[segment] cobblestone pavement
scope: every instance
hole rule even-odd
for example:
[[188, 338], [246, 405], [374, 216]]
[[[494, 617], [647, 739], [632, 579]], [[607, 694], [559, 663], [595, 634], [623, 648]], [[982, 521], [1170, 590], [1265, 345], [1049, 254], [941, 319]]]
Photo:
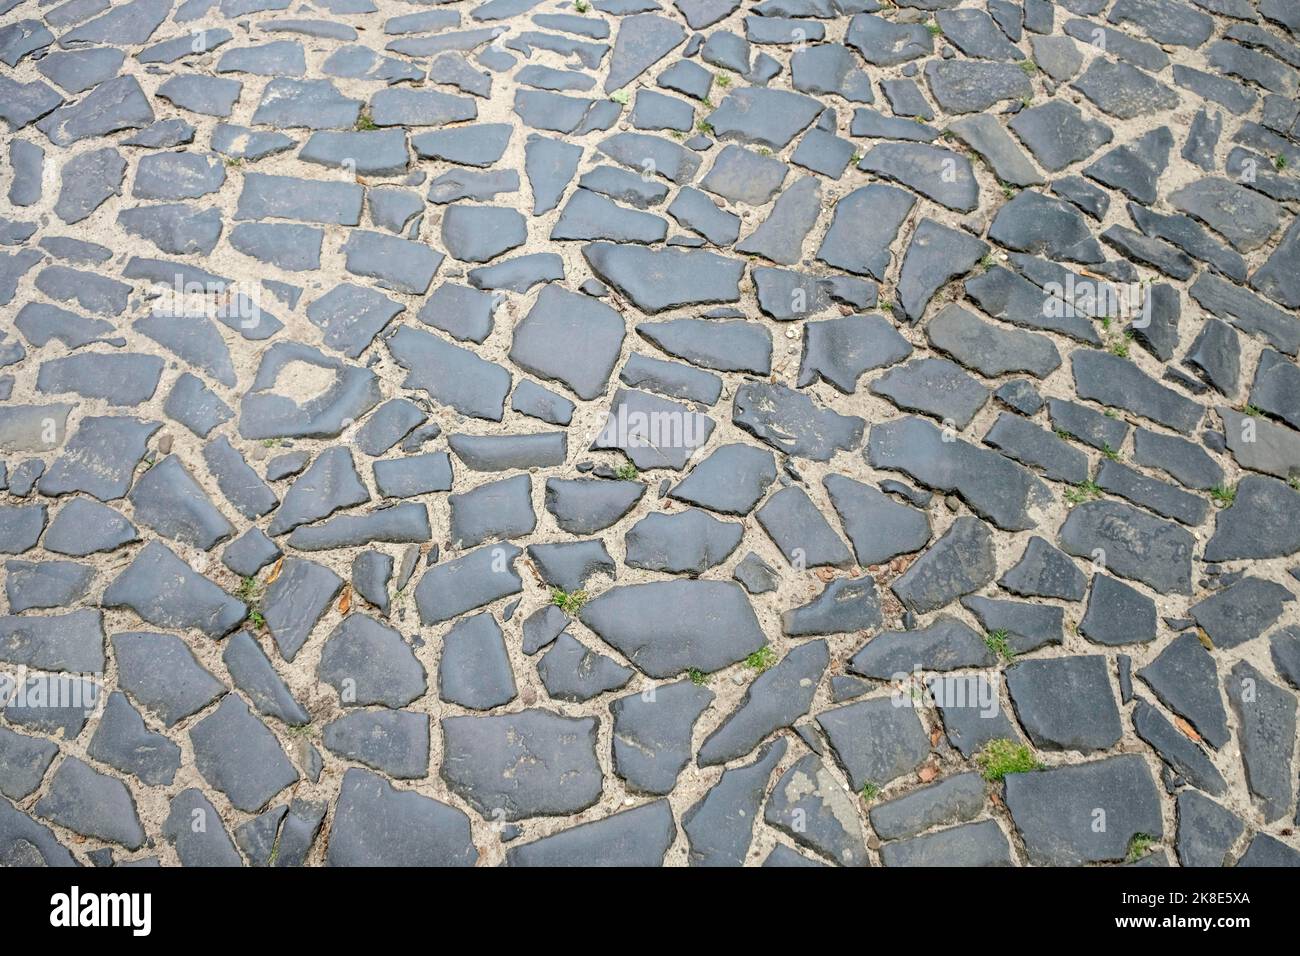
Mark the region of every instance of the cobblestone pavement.
[[1300, 5], [1293, 0], [415, 0], [0, 0], [0, 244], [0, 537], [5, 595], [0, 620], [0, 863], [124, 865], [988, 864], [1295, 865], [1300, 594]]

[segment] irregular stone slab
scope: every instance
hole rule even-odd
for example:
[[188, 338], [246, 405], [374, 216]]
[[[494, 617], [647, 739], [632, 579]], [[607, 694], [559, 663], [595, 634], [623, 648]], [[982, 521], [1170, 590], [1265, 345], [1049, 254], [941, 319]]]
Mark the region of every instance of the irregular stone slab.
[[423, 322], [447, 332], [457, 339], [478, 342], [484, 341], [493, 329], [493, 317], [497, 303], [492, 296], [464, 286], [444, 282], [426, 299], [417, 316]]
[[763, 817], [768, 824], [788, 834], [798, 843], [842, 865], [853, 866], [870, 865], [855, 799], [831, 774], [816, 754], [806, 754], [780, 777], [766, 805]]
[[516, 696], [516, 688], [502, 633], [490, 614], [482, 613], [461, 621], [447, 633], [443, 640], [444, 647], [439, 669], [439, 692], [441, 699], [477, 710], [487, 710], [510, 701]]
[[590, 190], [580, 188], [571, 195], [550, 235], [551, 240], [607, 240], [630, 243], [653, 243], [662, 241], [667, 233], [667, 223], [658, 216], [626, 209]]
[[946, 227], [926, 217], [919, 222], [907, 250], [900, 275], [895, 306], [904, 318], [913, 323], [920, 319], [933, 295], [952, 278], [967, 273], [989, 250], [988, 244], [957, 230]]
[[476, 263], [486, 262], [525, 243], [527, 235], [523, 217], [516, 210], [494, 207], [460, 205], [449, 206], [444, 214], [441, 229], [442, 243], [452, 257], [464, 261]]
[[621, 20], [603, 90], [608, 94], [625, 86], [663, 58], [681, 42], [687, 34], [680, 24], [656, 14], [646, 13]]
[[55, 837], [53, 831], [38, 822], [6, 801], [0, 801], [0, 859], [8, 866], [39, 865], [70, 867], [79, 865], [75, 858]]
[[[993, 116], [986, 114], [977, 114], [954, 121], [949, 128], [964, 142], [983, 157], [1000, 180], [1019, 186], [1039, 185], [1045, 182], [1044, 176], [1038, 172], [1025, 154]], [[1018, 58], [1021, 54], [1014, 47], [1010, 47]]]
[[1072, 354], [1071, 362], [1078, 396], [1132, 412], [1187, 434], [1199, 423], [1205, 411], [1202, 406], [1149, 378], [1131, 362], [1106, 352], [1079, 350]]
[[881, 67], [898, 65], [917, 58], [927, 56], [933, 52], [933, 37], [922, 23], [899, 23], [865, 13], [859, 13], [850, 20], [844, 42], [857, 50], [868, 63]]
[[688, 406], [639, 391], [620, 388], [615, 392], [605, 424], [591, 445], [591, 449], [617, 449], [627, 456], [638, 469], [667, 468], [681, 471], [697, 449], [707, 443], [715, 425], [712, 419], [693, 410]]
[[435, 566], [426, 571], [416, 587], [415, 600], [423, 623], [432, 624], [447, 620], [522, 590], [522, 582], [513, 564], [522, 550], [511, 544], [504, 543], [482, 547], [454, 560]]
[[600, 540], [585, 541], [532, 545], [528, 546], [528, 554], [543, 581], [550, 585], [571, 593], [585, 588], [589, 579], [599, 573], [613, 579], [616, 574], [616, 565]]
[[952, 824], [970, 820], [982, 811], [986, 798], [985, 786], [978, 774], [968, 772], [955, 775], [933, 785], [916, 790], [904, 796], [872, 807], [869, 814], [873, 828], [882, 839], [890, 840], [911, 837], [935, 826]]
[[0, 767], [3, 771], [3, 777], [0, 781], [0, 793], [13, 800], [21, 801], [39, 788], [46, 771], [58, 752], [58, 746], [52, 742], [39, 738], [16, 733], [6, 728], [0, 728]]
[[1250, 281], [1251, 286], [1275, 301], [1291, 309], [1300, 308], [1300, 284], [1295, 277], [1297, 266], [1300, 261], [1300, 229], [1293, 220], [1269, 259], [1255, 272]]
[[352, 274], [375, 279], [380, 287], [401, 293], [421, 295], [426, 292], [443, 258], [440, 254], [419, 243], [368, 231], [353, 231], [343, 247], [347, 271]]
[[1233, 668], [1225, 682], [1225, 688], [1238, 721], [1238, 733], [1247, 783], [1269, 823], [1292, 814], [1295, 804], [1295, 774], [1292, 763], [1292, 742], [1295, 736], [1297, 703], [1293, 695], [1271, 683], [1247, 661], [1241, 661]]
[[1136, 700], [1132, 714], [1134, 729], [1138, 736], [1152, 747], [1165, 763], [1195, 786], [1216, 795], [1227, 793], [1227, 784], [1206, 753], [1188, 736], [1167, 719], [1154, 707], [1143, 700]]
[[104, 662], [102, 613], [97, 610], [83, 609], [59, 615], [26, 616], [10, 615], [0, 617], [0, 658], [10, 663], [54, 671], [97, 673], [104, 669]]
[[589, 479], [568, 479], [548, 478], [546, 484], [545, 507], [554, 517], [560, 528], [573, 534], [591, 534], [612, 525], [630, 511], [645, 492], [646, 487], [642, 482]]
[[1191, 594], [1191, 555], [1193, 540], [1190, 534], [1176, 525], [1152, 517], [1128, 505], [1111, 501], [1094, 501], [1077, 506], [1071, 512], [1060, 532], [1061, 545], [1067, 553], [1095, 560], [1095, 551], [1102, 551], [1101, 563], [1111, 572], [1146, 584], [1161, 593]]
[[1300, 854], [1281, 841], [1264, 833], [1257, 833], [1252, 839], [1247, 849], [1236, 865], [1243, 867], [1265, 866], [1270, 867], [1293, 867], [1300, 864]]
[[804, 346], [797, 385], [804, 387], [820, 379], [825, 380], [846, 394], [853, 394], [858, 378], [866, 371], [898, 362], [910, 355], [912, 347], [887, 320], [878, 315], [849, 316], [804, 325]]
[[244, 864], [217, 811], [199, 789], [189, 788], [172, 798], [168, 815], [162, 826], [163, 835], [175, 848], [183, 867], [238, 867]]
[[378, 704], [394, 708], [404, 707], [425, 693], [427, 686], [425, 671], [410, 647], [398, 632], [364, 615], [354, 613], [345, 617], [324, 642], [316, 676], [339, 691], [342, 706], [362, 706]]
[[398, 790], [381, 776], [359, 768], [350, 768], [344, 775], [329, 834], [326, 862], [331, 866], [472, 866], [479, 855], [473, 843], [469, 819], [462, 811], [409, 790]]
[[1049, 171], [1057, 172], [1092, 155], [1097, 149], [1111, 141], [1113, 134], [1109, 126], [1101, 122], [1085, 118], [1076, 106], [1064, 100], [1052, 100], [1046, 104], [1019, 111], [1008, 124], [1040, 163]]
[[669, 847], [676, 837], [677, 829], [667, 800], [661, 800], [567, 829], [538, 840], [507, 850], [507, 865], [551, 867], [576, 866], [609, 866], [628, 867], [661, 865]]
[[772, 341], [770, 333], [758, 324], [742, 320], [732, 321], [713, 319], [676, 319], [660, 322], [637, 324], [637, 333], [669, 354], [695, 365], [720, 371], [745, 371], [766, 375], [771, 369]]
[[127, 544], [140, 540], [138, 532], [132, 523], [112, 509], [88, 499], [73, 498], [56, 514], [45, 535], [44, 546], [46, 550], [75, 557], [113, 551]]
[[1067, 556], [1040, 537], [1032, 536], [1018, 563], [999, 579], [1000, 586], [1013, 593], [1028, 597], [1052, 597], [1075, 601], [1082, 600], [1086, 586], [1086, 580], [1082, 573]]
[[139, 523], [163, 536], [191, 545], [205, 551], [234, 535], [235, 529], [212, 503], [175, 455], [169, 455], [142, 475], [128, 496], [134, 508], [134, 516]]
[[426, 506], [421, 503], [406, 503], [378, 509], [365, 515], [340, 515], [314, 526], [296, 528], [289, 536], [288, 545], [304, 551], [326, 550], [344, 547], [353, 547], [374, 542], [421, 543], [432, 538]]
[[743, 527], [738, 523], [721, 521], [697, 509], [692, 508], [676, 514], [653, 513], [638, 521], [628, 532], [625, 538], [626, 551], [624, 561], [628, 566], [679, 574], [685, 573], [695, 576], [724, 561], [739, 544], [743, 534]]
[[760, 675], [750, 684], [739, 706], [701, 745], [696, 761], [702, 766], [724, 763], [749, 753], [769, 734], [781, 728], [790, 726], [809, 711], [814, 693], [829, 661], [829, 651], [825, 641], [819, 640], [804, 644], [793, 650], [778, 664]]
[[734, 202], [743, 202], [753, 206], [764, 205], [772, 199], [783, 182], [789, 170], [786, 164], [769, 156], [765, 156], [736, 145], [730, 145], [725, 147], [715, 160], [713, 165], [700, 184], [703, 189]]
[[1112, 116], [1126, 120], [1174, 108], [1178, 103], [1178, 98], [1172, 89], [1125, 62], [1096, 58], [1081, 77], [1072, 83], [1072, 87], [1082, 93], [1102, 111]]
[[995, 821], [985, 820], [938, 831], [914, 838], [888, 843], [881, 848], [881, 863], [888, 867], [962, 866], [967, 867], [1015, 866], [1006, 837]]
[[1189, 608], [1187, 612], [1208, 635], [1216, 648], [1231, 648], [1260, 636], [1272, 626], [1284, 613], [1284, 605], [1296, 601], [1288, 589], [1273, 582], [1247, 577], [1216, 593]]
[[613, 763], [615, 773], [636, 791], [659, 795], [671, 792], [680, 773], [690, 760], [692, 731], [698, 719], [714, 698], [714, 693], [687, 680], [655, 687], [651, 690], [617, 699], [609, 705], [613, 718]]
[[742, 443], [735, 443], [721, 446], [698, 465], [668, 493], [670, 497], [724, 514], [741, 515], [748, 514], [762, 497], [776, 477], [775, 461], [771, 453]]
[[148, 99], [134, 76], [124, 75], [103, 81], [77, 103], [58, 108], [37, 122], [36, 126], [57, 146], [67, 146], [84, 139], [103, 136], [122, 130], [143, 128], [153, 123], [155, 118]]
[[[616, 134], [600, 142], [597, 147], [600, 152], [617, 162], [642, 174], [651, 174], [661, 176], [682, 186], [692, 180], [699, 168], [700, 159], [683, 146], [663, 138], [646, 134], [629, 132]], [[739, 153], [745, 152], [737, 147], [735, 151]]]
[[883, 622], [874, 581], [869, 576], [860, 579], [840, 578], [833, 581], [812, 601], [783, 613], [781, 619], [783, 632], [789, 636], [796, 637], [842, 633], [876, 628]]
[[745, 658], [767, 643], [751, 607], [740, 587], [728, 581], [674, 580], [613, 587], [585, 605], [579, 614], [582, 622], [644, 672], [655, 678], [669, 678], [693, 667], [708, 674]]
[[760, 524], [790, 563], [798, 569], [822, 566], [847, 566], [852, 560], [851, 554], [803, 489], [798, 487], [789, 487], [776, 492], [755, 514]]
[[980, 62], [953, 59], [949, 60], [932, 60], [926, 65], [925, 74], [931, 92], [941, 108], [947, 113], [978, 113], [989, 109], [999, 102], [1010, 100], [1020, 100], [1033, 96], [1032, 86], [1026, 74], [1015, 65], [1004, 63]]
[[1023, 530], [1034, 526], [1033, 513], [1052, 499], [1047, 487], [1029, 471], [1002, 456], [957, 439], [947, 440], [940, 428], [922, 419], [909, 417], [874, 426], [868, 443], [867, 458], [874, 467], [902, 471], [921, 483], [946, 493], [956, 493], [979, 515], [1008, 530]]
[[735, 247], [738, 252], [758, 254], [772, 261], [790, 265], [798, 262], [802, 255], [803, 242], [814, 225], [821, 210], [820, 187], [817, 178], [812, 176], [800, 179], [784, 190], [765, 220]]
[[478, 471], [504, 471], [514, 469], [534, 469], [562, 464], [566, 458], [567, 438], [564, 432], [544, 432], [525, 435], [478, 436], [454, 434], [449, 436], [448, 442], [452, 450], [468, 468]]
[[1179, 792], [1176, 802], [1178, 819], [1176, 849], [1180, 865], [1187, 867], [1221, 867], [1228, 865], [1228, 854], [1245, 830], [1245, 825], [1238, 816], [1191, 788]]
[[355, 226], [359, 224], [364, 188], [353, 183], [320, 181], [250, 172], [243, 175], [243, 185], [234, 216], [235, 220], [291, 219], [317, 223]]
[[[689, 366], [632, 353], [624, 364], [619, 376], [620, 382], [635, 388], [647, 389], [669, 396], [691, 400], [711, 405], [716, 403], [721, 394], [722, 382], [720, 377]], [[557, 399], [560, 403], [568, 401], [538, 388], [545, 395], [539, 395], [539, 403], [547, 410], [537, 417], [549, 418], [556, 417], [550, 413], [551, 406]], [[518, 388], [512, 399], [512, 408], [519, 393]], [[567, 424], [571, 414], [562, 423]]]
[[168, 728], [181, 720], [201, 710], [224, 693], [228, 689], [200, 664], [186, 644], [175, 636], [145, 632], [124, 632], [113, 636], [112, 642], [119, 669], [119, 684], [146, 708], [159, 717]]
[[526, 474], [479, 486], [464, 494], [450, 496], [452, 541], [458, 548], [472, 547], [488, 540], [518, 537], [530, 533], [536, 525], [536, 519], [531, 502], [531, 478]]
[[1111, 646], [1132, 643], [1143, 643], [1156, 639], [1156, 607], [1152, 600], [1129, 586], [1106, 575], [1098, 574], [1093, 577], [1092, 588], [1084, 616], [1079, 625], [1079, 632], [1093, 642]]
[[619, 664], [611, 658], [591, 651], [566, 632], [561, 634], [538, 663], [538, 674], [552, 699], [574, 702], [583, 702], [607, 691], [617, 689], [627, 684], [636, 672]]
[[334, 446], [325, 449], [293, 483], [267, 529], [270, 535], [279, 535], [302, 525], [322, 519], [340, 509], [363, 503], [369, 500], [369, 493], [359, 478], [349, 450], [344, 447]]
[[[827, 43], [795, 50], [791, 58], [791, 80], [793, 88], [803, 93], [820, 94], [836, 93], [851, 102], [870, 103], [874, 101], [870, 78], [861, 68], [848, 48], [839, 44]], [[854, 28], [850, 22], [850, 32]]]
[[861, 275], [868, 274], [883, 280], [891, 259], [890, 247], [916, 201], [909, 193], [892, 186], [874, 184], [854, 190], [838, 201], [830, 224], [816, 257], [831, 266]]
[[135, 353], [82, 353], [42, 362], [38, 373], [36, 387], [39, 392], [53, 394], [70, 392], [92, 399], [101, 399], [110, 405], [124, 407], [139, 405], [151, 398], [156, 390], [164, 362], [160, 357]]
[[733, 423], [768, 444], [787, 454], [819, 461], [829, 460], [838, 449], [848, 450], [859, 445], [865, 423], [859, 418], [841, 415], [819, 407], [807, 396], [782, 385], [754, 382], [745, 384], [737, 389], [733, 407]]
[[1064, 609], [1056, 606], [1014, 601], [995, 600], [978, 596], [963, 598], [962, 604], [974, 614], [979, 623], [988, 633], [1005, 632], [1008, 645], [1013, 654], [1021, 654], [1046, 646], [1062, 644], [1063, 638]]
[[314, 628], [343, 586], [343, 580], [331, 570], [312, 561], [290, 557], [285, 562], [278, 577], [268, 586], [262, 601], [262, 615], [283, 659], [292, 662], [307, 640]]
[[822, 107], [815, 99], [798, 93], [761, 87], [744, 87], [731, 91], [716, 110], [709, 114], [706, 120], [719, 140], [746, 143], [774, 150], [783, 149], [820, 114]]
[[323, 734], [323, 743], [331, 752], [383, 772], [397, 779], [417, 779], [427, 776], [429, 764], [429, 717], [423, 714], [379, 708], [350, 712], [326, 725]]
[[174, 629], [193, 628], [214, 639], [220, 639], [246, 618], [248, 610], [244, 603], [231, 597], [206, 578], [195, 572], [162, 543], [156, 540], [148, 543], [125, 570], [105, 590], [102, 600], [104, 607], [128, 607], [149, 624]]
[[886, 631], [876, 635], [848, 661], [848, 671], [879, 680], [892, 680], [911, 673], [914, 667], [919, 666], [926, 670], [938, 671], [991, 666], [996, 660], [979, 633], [957, 618], [940, 613], [931, 624], [908, 631]]
[[237, 80], [194, 74], [172, 76], [159, 86], [155, 95], [170, 102], [178, 108], [205, 115], [223, 118], [230, 117], [242, 91], [242, 83]]
[[1224, 236], [1240, 252], [1250, 252], [1262, 246], [1277, 229], [1281, 219], [1281, 208], [1270, 199], [1239, 184], [1219, 177], [1205, 177], [1169, 193], [1168, 201], [1175, 208], [1204, 223]]
[[903, 409], [924, 412], [946, 421], [953, 420], [958, 428], [964, 428], [989, 398], [990, 390], [965, 373], [960, 367], [946, 359], [934, 358], [921, 358], [892, 369], [871, 383], [870, 389], [873, 393], [884, 396]]
[[408, 372], [404, 387], [425, 389], [436, 401], [449, 405], [464, 414], [495, 421], [501, 421], [506, 395], [510, 390], [511, 375], [504, 368], [460, 347], [445, 342], [436, 336], [407, 326], [400, 326], [386, 341], [396, 361]]
[[740, 299], [739, 280], [744, 271], [744, 262], [703, 251], [651, 250], [636, 246], [591, 243], [582, 247], [583, 256], [598, 277], [615, 288], [643, 312], [652, 314], [681, 306], [736, 302]]
[[76, 757], [68, 755], [54, 773], [47, 791], [33, 808], [36, 814], [82, 835], [116, 843], [134, 850], [144, 845], [146, 838], [130, 790], [119, 780], [98, 772]]
[[686, 832], [690, 846], [688, 858], [692, 866], [742, 866], [751, 844], [753, 825], [773, 770], [785, 752], [788, 743], [781, 738], [764, 747], [750, 764], [725, 771], [717, 783], [683, 815], [683, 828]]
[[[544, 378], [561, 381], [583, 399], [593, 399], [603, 393], [620, 351], [624, 336], [623, 320], [613, 309], [588, 297], [569, 292], [557, 285], [546, 285], [526, 317], [515, 329], [510, 354], [511, 360], [524, 369]], [[584, 343], [577, 351], [569, 344], [577, 341]]]
[[943, 607], [955, 599], [978, 589], [992, 579], [996, 572], [991, 533], [986, 525], [975, 517], [963, 516], [956, 519], [947, 532], [890, 587], [902, 602], [918, 614]]
[[971, 211], [978, 203], [978, 188], [969, 161], [965, 157], [942, 148], [920, 143], [882, 143], [872, 148], [857, 166], [861, 170], [874, 173], [907, 186], [948, 208], [960, 211]]
[[[242, 398], [239, 431], [244, 438], [257, 439], [288, 437], [337, 437], [348, 423], [354, 422], [380, 402], [378, 379], [374, 372], [326, 356], [317, 350], [297, 343], [280, 342], [271, 346], [264, 354], [251, 388]], [[275, 392], [282, 374], [299, 362], [324, 370], [333, 380], [325, 390], [300, 399]]]
[[[1009, 774], [1005, 779], [1006, 803], [1031, 859], [1041, 865], [1074, 865], [1125, 858], [1132, 837], [1140, 833], [1159, 838], [1164, 833], [1157, 790], [1143, 759], [1136, 754], [1118, 756], [1083, 764], [1030, 773]], [[1106, 830], [1097, 833], [1094, 828], [1096, 808], [1106, 812]]]
[[816, 719], [818, 726], [823, 730], [839, 764], [845, 771], [854, 790], [859, 791], [869, 783], [881, 786], [914, 769], [929, 755], [929, 736], [911, 707], [897, 707], [891, 698], [873, 698], [823, 711]]
[[938, 313], [927, 326], [927, 335], [933, 345], [951, 355], [963, 364], [991, 378], [1013, 371], [1026, 371], [1041, 379], [1060, 366], [1060, 355], [1054, 344], [1044, 336], [1007, 329], [983, 321], [973, 314], [951, 303]]
[[170, 786], [181, 761], [180, 747], [162, 735], [148, 730], [143, 720], [123, 694], [114, 691], [108, 698], [98, 726], [87, 751], [90, 756], [123, 772], [133, 774], [144, 783], [151, 786]]
[[67, 224], [74, 224], [87, 218], [111, 196], [120, 195], [125, 172], [125, 161], [119, 152], [111, 147], [79, 154], [67, 161], [62, 168], [62, 185], [54, 213]]
[[264, 715], [276, 717], [293, 727], [308, 724], [311, 716], [297, 701], [253, 636], [247, 630], [241, 630], [230, 638], [223, 653], [222, 658], [235, 684], [252, 702], [255, 709]]
[[593, 718], [567, 718], [542, 709], [529, 709], [514, 714], [487, 716], [456, 716], [443, 718], [444, 755], [440, 773], [449, 787], [487, 819], [501, 818], [510, 821], [536, 816], [572, 815], [594, 804], [601, 794], [602, 778], [595, 751], [598, 721]]
[[1137, 671], [1137, 676], [1150, 686], [1157, 698], [1171, 710], [1188, 720], [1204, 740], [1216, 749], [1224, 746], [1230, 738], [1225, 713], [1218, 689], [1218, 675], [1214, 659], [1192, 633], [1179, 634], [1148, 666]]
[[25, 553], [35, 546], [47, 522], [47, 511], [44, 505], [7, 507], [0, 507], [0, 553], [17, 554]]
[[1099, 656], [1078, 656], [1019, 662], [1007, 668], [1006, 677], [1011, 698], [1019, 719], [1036, 748], [1052, 750], [1075, 750], [1085, 753], [1108, 749], [1118, 742], [1122, 733], [1120, 717], [1111, 687], [1106, 658]]
[[299, 775], [285, 756], [275, 737], [236, 695], [227, 695], [213, 712], [194, 725], [189, 732], [198, 771], [209, 785], [225, 794], [236, 808], [249, 812], [259, 812], [273, 796], [299, 779]]

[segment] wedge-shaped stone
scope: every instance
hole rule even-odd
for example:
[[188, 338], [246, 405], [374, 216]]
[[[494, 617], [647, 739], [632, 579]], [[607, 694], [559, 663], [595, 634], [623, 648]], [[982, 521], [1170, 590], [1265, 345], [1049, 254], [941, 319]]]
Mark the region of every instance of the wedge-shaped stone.
[[479, 855], [473, 843], [469, 819], [461, 810], [411, 791], [395, 789], [383, 776], [352, 767], [344, 775], [329, 834], [326, 862], [331, 866], [472, 866]]
[[694, 667], [708, 674], [743, 659], [767, 643], [753, 610], [739, 585], [728, 582], [693, 580], [672, 580], [611, 588], [584, 606], [579, 615], [582, 622], [644, 672], [655, 678], [668, 678]]
[[890, 587], [902, 602], [916, 613], [923, 613], [944, 607], [952, 601], [981, 587], [993, 578], [996, 572], [996, 564], [991, 533], [986, 524], [971, 516], [961, 516], [955, 520], [949, 530]]
[[206, 578], [195, 572], [162, 543], [156, 540], [148, 543], [125, 570], [105, 590], [102, 600], [104, 607], [127, 607], [145, 621], [160, 627], [179, 629], [193, 628], [214, 639], [223, 637], [246, 618], [248, 610], [244, 603], [231, 597]]
[[190, 728], [189, 735], [198, 771], [209, 785], [225, 794], [235, 808], [252, 813], [260, 811], [273, 796], [299, 779], [299, 775], [287, 758], [273, 733], [251, 712], [241, 698], [232, 694], [226, 696], [217, 709]]
[[415, 597], [421, 620], [426, 624], [439, 623], [522, 590], [522, 582], [513, 564], [521, 552], [518, 547], [505, 543], [481, 547], [459, 558], [432, 567], [426, 571], [416, 587]]
[[869, 783], [882, 787], [898, 777], [915, 769], [930, 753], [929, 737], [916, 713], [908, 706], [899, 707], [891, 697], [878, 697], [823, 711], [815, 719], [825, 734], [839, 764], [845, 771], [854, 790], [859, 791]]

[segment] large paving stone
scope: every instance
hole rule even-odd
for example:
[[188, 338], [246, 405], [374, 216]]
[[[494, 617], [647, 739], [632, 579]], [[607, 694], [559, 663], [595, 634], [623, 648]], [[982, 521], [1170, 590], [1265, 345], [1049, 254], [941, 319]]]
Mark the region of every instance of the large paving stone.
[[595, 718], [569, 718], [543, 709], [528, 709], [514, 714], [485, 716], [454, 716], [441, 719], [444, 745], [441, 775], [451, 790], [475, 808], [485, 819], [511, 821], [537, 816], [552, 816], [576, 813], [594, 804], [602, 791], [602, 777], [595, 751], [598, 722]]

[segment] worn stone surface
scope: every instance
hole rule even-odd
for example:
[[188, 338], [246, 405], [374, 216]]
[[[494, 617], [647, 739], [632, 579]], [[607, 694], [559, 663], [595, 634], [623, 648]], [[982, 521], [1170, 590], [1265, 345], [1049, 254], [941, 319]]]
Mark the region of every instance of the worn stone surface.
[[[1299, 17], [1280, 0], [898, 0], [593, 0], [589, 3], [330, 1], [299, 9], [283, 0], [1, 0], [0, 303], [10, 320], [0, 341], [0, 662], [28, 678], [0, 691], [0, 863], [160, 865], [868, 865], [1121, 863], [1138, 832], [1164, 844], [1137, 863], [1257, 864], [1293, 861], [1300, 540]], [[999, 738], [1025, 743], [1053, 768], [986, 785], [974, 758]], [[98, 710], [24, 703], [45, 678], [97, 695]]]

